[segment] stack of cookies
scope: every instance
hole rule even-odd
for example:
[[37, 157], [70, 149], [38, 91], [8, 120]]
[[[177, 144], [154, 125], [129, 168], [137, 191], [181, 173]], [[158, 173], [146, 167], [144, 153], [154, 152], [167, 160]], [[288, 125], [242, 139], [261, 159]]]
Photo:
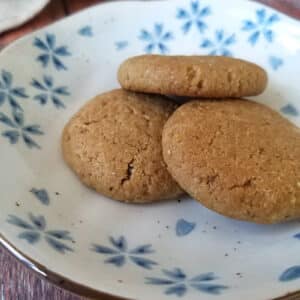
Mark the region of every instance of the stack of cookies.
[[[146, 203], [179, 197], [186, 192], [205, 206], [223, 215], [242, 220], [263, 223], [275, 223], [300, 217], [300, 134], [299, 129], [270, 108], [252, 101], [240, 99], [242, 97], [258, 95], [264, 91], [267, 83], [267, 76], [265, 71], [257, 65], [241, 60], [224, 57], [194, 56], [165, 56], [145, 55], [128, 59], [120, 66], [118, 76], [122, 89], [112, 91], [98, 96], [86, 104], [69, 122], [64, 129], [62, 143], [63, 153], [65, 160], [71, 168], [86, 185], [111, 198], [129, 203]], [[180, 105], [172, 101], [170, 97], [186, 102]]]

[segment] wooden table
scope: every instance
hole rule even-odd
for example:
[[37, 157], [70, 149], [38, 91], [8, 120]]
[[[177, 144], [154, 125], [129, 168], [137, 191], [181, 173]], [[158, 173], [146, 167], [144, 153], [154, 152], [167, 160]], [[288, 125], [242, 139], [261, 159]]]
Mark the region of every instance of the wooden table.
[[[0, 248], [0, 300], [83, 300], [83, 298], [72, 294], [57, 287], [40, 278], [34, 273], [25, 267], [8, 253], [7, 250]], [[39, 28], [88, 6], [103, 2], [103, 0], [52, 0], [50, 4], [36, 17], [32, 20], [19, 28], [0, 35], [0, 49], [19, 37], [23, 35]], [[300, 0], [258, 0], [296, 18], [300, 19]], [[291, 295], [281, 299], [292, 300], [300, 299], [300, 294], [296, 295]]]

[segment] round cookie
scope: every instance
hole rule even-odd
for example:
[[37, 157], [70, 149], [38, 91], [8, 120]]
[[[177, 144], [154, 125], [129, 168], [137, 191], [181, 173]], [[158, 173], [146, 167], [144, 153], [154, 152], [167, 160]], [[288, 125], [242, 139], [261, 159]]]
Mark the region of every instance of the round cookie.
[[115, 90], [98, 96], [89, 102], [69, 121], [64, 130], [62, 138], [62, 147], [64, 159], [71, 168], [86, 185], [107, 196], [122, 201], [136, 203], [144, 203], [177, 197], [183, 193], [179, 187], [169, 174], [163, 159], [161, 141], [162, 129], [164, 124], [176, 106], [162, 97], [133, 93], [120, 90]]
[[205, 206], [223, 215], [238, 219], [260, 223], [274, 223], [299, 218], [300, 214], [300, 130], [295, 126], [276, 112], [265, 106], [248, 100], [230, 99], [221, 101], [193, 101], [185, 104], [176, 110], [164, 126], [162, 142], [164, 158], [170, 172], [183, 189]]
[[143, 55], [130, 58], [121, 65], [118, 72], [118, 78], [120, 83], [123, 88], [131, 91], [151, 93], [177, 96], [198, 97], [219, 98], [236, 97], [253, 96], [262, 93], [266, 87], [267, 83], [267, 74], [262, 68], [255, 64], [242, 60], [228, 57], [214, 56], [171, 56], [149, 55]]

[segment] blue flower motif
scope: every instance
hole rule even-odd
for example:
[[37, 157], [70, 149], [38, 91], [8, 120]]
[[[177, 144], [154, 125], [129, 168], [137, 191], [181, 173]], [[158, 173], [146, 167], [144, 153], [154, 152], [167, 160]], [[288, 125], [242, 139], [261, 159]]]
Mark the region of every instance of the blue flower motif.
[[188, 9], [180, 8], [178, 10], [177, 15], [177, 19], [183, 20], [184, 24], [182, 26], [182, 30], [185, 35], [189, 32], [194, 24], [201, 34], [202, 33], [207, 29], [207, 26], [203, 19], [211, 14], [211, 11], [209, 6], [200, 7], [199, 2], [201, 1], [191, 1], [190, 6], [190, 12]]
[[232, 56], [232, 53], [228, 48], [236, 42], [235, 34], [227, 35], [226, 36], [223, 30], [216, 30], [215, 33], [215, 39], [213, 40], [208, 39], [204, 39], [200, 46], [201, 47], [207, 49], [209, 49], [209, 55], [217, 55], [228, 56]]
[[65, 108], [65, 104], [61, 101], [60, 97], [65, 96], [69, 96], [70, 94], [67, 88], [68, 87], [62, 86], [56, 87], [54, 86], [53, 77], [44, 75], [42, 81], [39, 81], [35, 79], [32, 80], [31, 85], [40, 91], [41, 93], [36, 95], [34, 98], [36, 100], [42, 105], [44, 105], [48, 102], [49, 98], [55, 106], [57, 108]]
[[196, 227], [196, 223], [193, 222], [189, 222], [184, 219], [179, 219], [176, 224], [176, 235], [179, 237], [185, 236], [192, 232], [195, 228]]
[[228, 289], [228, 286], [212, 283], [210, 283], [218, 278], [212, 273], [205, 273], [189, 279], [185, 273], [179, 268], [175, 268], [174, 270], [161, 270], [165, 277], [161, 278], [151, 277], [146, 277], [146, 284], [159, 285], [165, 286], [166, 288], [164, 292], [167, 295], [176, 295], [180, 297], [184, 296], [188, 291], [190, 287], [197, 290], [203, 292], [210, 294], [220, 294], [223, 290]]
[[169, 49], [166, 45], [166, 43], [173, 39], [173, 35], [171, 31], [164, 32], [163, 24], [156, 24], [155, 23], [153, 32], [148, 31], [144, 29], [142, 29], [140, 35], [139, 34], [139, 39], [146, 42], [147, 44], [144, 50], [147, 53], [154, 53], [157, 49], [159, 53], [164, 54], [168, 53]]
[[2, 132], [2, 136], [8, 139], [11, 144], [17, 144], [21, 137], [25, 144], [30, 148], [36, 148], [40, 149], [41, 147], [32, 139], [31, 135], [42, 135], [44, 134], [41, 130], [39, 125], [25, 125], [23, 112], [19, 111], [14, 111], [12, 120], [6, 115], [0, 111], [0, 122], [9, 127], [11, 129]]
[[71, 54], [66, 46], [56, 46], [56, 38], [54, 34], [46, 34], [45, 40], [36, 37], [34, 40], [33, 45], [43, 52], [42, 54], [37, 57], [37, 61], [41, 63], [43, 67], [47, 67], [48, 66], [51, 61], [57, 70], [67, 70], [67, 68], [62, 61], [63, 57], [70, 56]]
[[28, 98], [28, 96], [26, 93], [24, 88], [20, 87], [14, 87], [13, 84], [13, 77], [11, 73], [5, 70], [2, 70], [0, 80], [0, 107], [6, 100], [9, 103], [13, 110], [22, 110], [22, 109], [17, 100], [17, 99], [21, 99]]
[[127, 260], [131, 261], [138, 266], [147, 269], [152, 269], [153, 266], [158, 264], [154, 261], [144, 257], [146, 255], [150, 254], [154, 252], [151, 245], [149, 244], [139, 246], [131, 250], [128, 249], [127, 242], [125, 238], [122, 236], [117, 239], [112, 238], [114, 237], [109, 237], [109, 240], [112, 246], [113, 247], [108, 247], [96, 244], [92, 245], [92, 251], [109, 256], [109, 258], [105, 260], [105, 264], [106, 263], [112, 264], [118, 267], [122, 267], [126, 262]]
[[78, 34], [85, 37], [91, 37], [93, 36], [93, 32], [92, 27], [87, 25], [88, 26], [85, 26], [79, 29]]
[[296, 117], [300, 115], [300, 113], [296, 107], [292, 104], [288, 104], [284, 106], [279, 110], [284, 114], [289, 115], [293, 117]]
[[269, 58], [269, 62], [272, 68], [272, 69], [276, 71], [277, 70], [281, 67], [282, 67], [283, 63], [284, 63], [283, 59], [275, 56], [270, 56]]
[[260, 9], [256, 11], [256, 21], [249, 20], [245, 20], [243, 24], [242, 30], [252, 32], [248, 39], [249, 43], [253, 46], [256, 44], [259, 39], [261, 35], [269, 42], [273, 42], [274, 38], [274, 32], [270, 28], [273, 24], [279, 21], [279, 18], [277, 14], [273, 14], [269, 16], [267, 16], [267, 14], [266, 9]]
[[41, 203], [45, 205], [49, 205], [50, 203], [50, 198], [47, 191], [44, 189], [40, 189], [32, 188], [30, 191]]
[[115, 42], [115, 44], [116, 50], [117, 50], [119, 51], [124, 49], [128, 47], [129, 44], [128, 41], [122, 40], [124, 41], [119, 41]]
[[44, 216], [35, 216], [31, 213], [28, 213], [29, 221], [26, 221], [17, 216], [13, 215], [9, 215], [7, 222], [20, 228], [24, 230], [17, 236], [21, 239], [24, 239], [29, 243], [33, 245], [39, 242], [43, 238], [48, 244], [50, 246], [55, 250], [65, 255], [66, 251], [75, 251], [71, 247], [66, 244], [67, 240], [73, 242], [72, 236], [71, 238], [69, 231], [61, 230], [46, 230], [47, 225]]
[[295, 280], [300, 279], [300, 266], [294, 266], [289, 268], [282, 273], [279, 278], [279, 281], [286, 282]]

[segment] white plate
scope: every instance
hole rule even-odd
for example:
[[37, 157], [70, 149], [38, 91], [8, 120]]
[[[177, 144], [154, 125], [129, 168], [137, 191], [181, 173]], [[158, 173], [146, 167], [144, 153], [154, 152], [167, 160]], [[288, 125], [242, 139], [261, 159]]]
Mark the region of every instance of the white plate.
[[232, 220], [213, 213], [191, 199], [144, 206], [125, 205], [100, 196], [83, 186], [63, 162], [60, 151], [60, 134], [65, 123], [90, 97], [118, 86], [116, 74], [119, 63], [130, 56], [147, 52], [177, 54], [226, 54], [254, 61], [268, 70], [270, 81], [267, 91], [256, 99], [277, 110], [296, 124], [300, 124], [299, 112], [300, 30], [299, 23], [269, 8], [247, 1], [193, 1], [176, 0], [161, 2], [124, 2], [103, 4], [66, 19], [18, 41], [0, 55], [0, 144], [1, 167], [0, 172], [1, 201], [0, 206], [0, 225], [3, 244], [33, 268], [54, 280], [64, 277], [60, 282], [65, 287], [89, 294], [107, 293], [135, 299], [208, 299], [212, 298], [234, 300], [270, 299], [299, 289], [300, 281], [299, 250], [299, 222], [270, 226], [255, 225]]
[[49, 0], [0, 0], [0, 33], [9, 29], [13, 28], [22, 24], [29, 20], [45, 7]]

